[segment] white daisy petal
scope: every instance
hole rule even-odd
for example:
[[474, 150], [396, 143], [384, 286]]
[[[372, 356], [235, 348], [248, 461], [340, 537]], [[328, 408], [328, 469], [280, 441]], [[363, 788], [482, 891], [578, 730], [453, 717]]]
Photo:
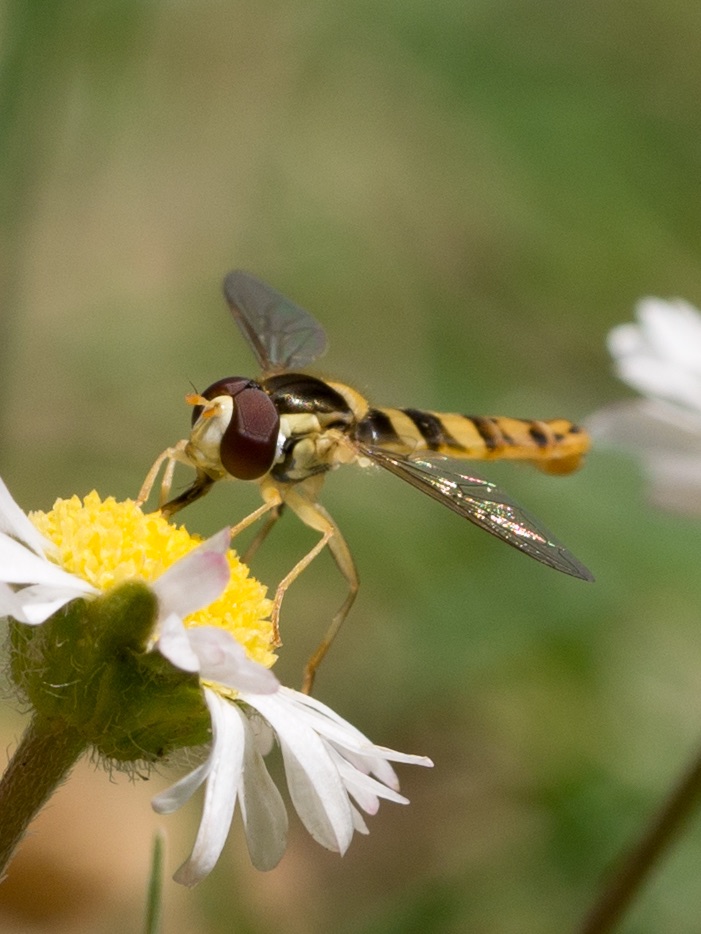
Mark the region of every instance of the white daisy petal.
[[344, 757], [354, 762], [356, 768], [378, 775], [378, 770], [382, 773], [381, 780], [392, 787], [398, 787], [396, 776], [387, 760], [431, 767], [432, 761], [426, 757], [396, 752], [387, 748], [374, 745], [367, 737], [331, 709], [316, 699], [286, 687], [281, 687], [280, 692], [315, 730], [331, 742], [342, 747]]
[[680, 299], [669, 301], [647, 297], [638, 303], [636, 311], [638, 322], [625, 324], [613, 329], [608, 338], [608, 347], [615, 360], [618, 376], [649, 398], [609, 406], [597, 412], [587, 420], [587, 426], [594, 438], [608, 442], [640, 457], [652, 489], [652, 497], [660, 506], [688, 515], [701, 515], [701, 313], [688, 303]]
[[701, 415], [663, 401], [643, 399], [635, 399], [628, 401], [615, 403], [597, 411], [586, 420], [586, 427], [596, 441], [619, 442], [624, 446], [647, 452], [672, 449], [675, 456], [695, 455], [701, 460], [701, 446], [698, 441], [701, 436]]
[[203, 879], [213, 868], [221, 853], [228, 834], [241, 781], [245, 736], [240, 714], [231, 703], [210, 690], [205, 689], [205, 696], [212, 719], [212, 765], [207, 781], [203, 813], [195, 843], [190, 857], [178, 870], [174, 876], [175, 881], [188, 886], [193, 886]]
[[645, 472], [652, 485], [652, 496], [661, 507], [687, 515], [701, 515], [701, 416], [672, 404], [655, 400], [640, 399], [608, 406], [589, 417], [586, 424], [594, 439], [609, 443], [641, 458]]
[[198, 672], [200, 668], [200, 661], [191, 644], [189, 632], [178, 615], [170, 612], [160, 624], [160, 633], [157, 642], [159, 652], [174, 665], [182, 670], [190, 672]]
[[86, 596], [85, 591], [76, 588], [42, 585], [26, 586], [20, 590], [16, 591], [15, 595], [21, 605], [22, 611], [22, 619], [12, 614], [17, 621], [34, 625], [43, 623], [56, 612], [72, 600]]
[[19, 540], [39, 555], [53, 551], [53, 545], [41, 535], [12, 497], [5, 483], [0, 478], [0, 533], [4, 533]]
[[379, 810], [380, 799], [388, 800], [401, 804], [409, 803], [407, 798], [403, 796], [393, 789], [388, 787], [369, 775], [356, 769], [339, 755], [338, 769], [347, 789], [365, 813], [374, 814]]
[[653, 297], [640, 299], [636, 306], [636, 312], [644, 339], [653, 353], [675, 365], [701, 374], [701, 316], [693, 306], [681, 299], [665, 300]]
[[67, 588], [87, 594], [96, 594], [98, 591], [88, 583], [62, 569], [29, 549], [17, 541], [0, 533], [0, 582], [12, 584], [43, 584]]
[[243, 789], [240, 797], [242, 815], [251, 862], [255, 868], [265, 871], [272, 869], [279, 863], [286, 847], [288, 823], [287, 812], [281, 795], [268, 772], [261, 754], [258, 750], [250, 721], [241, 713], [246, 735], [243, 770]]
[[[344, 854], [355, 832], [369, 832], [361, 812], [376, 814], [382, 799], [404, 804], [408, 801], [398, 793], [390, 760], [430, 766], [428, 758], [401, 754], [373, 744], [356, 729], [318, 701], [281, 686], [274, 694], [266, 695], [243, 691], [234, 699], [217, 695], [213, 689], [205, 689], [212, 718], [214, 738], [209, 762], [155, 800], [160, 812], [178, 806], [206, 776], [207, 790], [204, 811], [192, 856], [177, 873], [175, 879], [191, 886], [205, 876], [216, 860], [231, 822], [235, 800], [239, 797], [250, 856], [257, 869], [271, 869], [278, 863], [285, 849], [287, 818], [283, 801], [267, 770], [261, 753], [269, 748], [268, 736], [272, 729], [281, 748], [290, 796], [299, 816], [312, 836], [326, 848]], [[388, 783], [378, 777], [378, 772], [390, 779]]]
[[275, 735], [271, 726], [252, 708], [249, 713], [249, 723], [256, 745], [258, 752], [263, 756], [268, 755], [273, 749], [275, 742]]
[[154, 810], [160, 814], [170, 814], [177, 810], [186, 803], [208, 777], [212, 767], [213, 759], [213, 751], [206, 761], [184, 777], [164, 791], [154, 796], [151, 803]]
[[626, 383], [644, 394], [678, 403], [698, 411], [701, 403], [701, 378], [687, 370], [667, 361], [662, 361], [651, 355], [641, 355], [621, 358], [617, 361], [617, 375]]
[[353, 821], [353, 826], [355, 831], [364, 835], [369, 835], [369, 829], [362, 815], [354, 805], [351, 805], [351, 809]]
[[701, 316], [697, 310], [682, 300], [667, 301], [651, 298], [640, 300], [637, 307], [638, 323], [621, 325], [612, 330], [608, 338], [608, 347], [616, 362], [617, 372], [620, 378], [645, 395], [674, 402], [701, 413]]
[[[383, 747], [373, 747], [372, 753], [366, 749], [365, 753], [358, 753], [346, 746], [340, 749], [345, 760], [352, 765], [354, 769], [365, 774], [371, 774], [389, 788], [398, 791], [399, 787], [399, 780], [393, 768], [385, 758], [380, 758], [374, 751]], [[409, 756], [405, 759], [401, 758], [402, 754], [387, 750], [389, 757], [394, 761], [406, 761], [407, 764], [422, 765], [426, 766], [432, 764], [426, 757], [414, 756]]]
[[350, 843], [353, 830], [349, 802], [338, 773], [320, 737], [300, 721], [284, 698], [274, 695], [270, 697], [247, 697], [243, 694], [244, 699], [262, 713], [274, 729], [282, 750], [290, 796], [301, 819], [314, 839], [328, 849], [344, 853]]
[[11, 617], [20, 622], [28, 622], [25, 616], [23, 603], [14, 591], [7, 584], [0, 582], [0, 618]]
[[307, 830], [316, 841], [329, 850], [344, 854], [351, 842], [353, 830], [350, 804], [338, 773], [333, 767], [327, 752], [311, 734], [300, 748], [289, 744], [284, 737], [279, 737], [283, 757], [288, 788], [294, 807]]
[[187, 629], [190, 647], [198, 659], [200, 676], [206, 680], [215, 682], [242, 691], [251, 691], [257, 693], [274, 693], [280, 684], [272, 672], [260, 664], [249, 659], [244, 648], [230, 633], [212, 626], [200, 626]]
[[230, 569], [225, 556], [230, 540], [230, 533], [228, 529], [223, 530], [186, 555], [170, 567], [153, 583], [152, 587], [158, 598], [160, 611], [163, 617], [175, 612], [181, 618], [193, 613], [217, 599], [222, 593], [230, 579]]

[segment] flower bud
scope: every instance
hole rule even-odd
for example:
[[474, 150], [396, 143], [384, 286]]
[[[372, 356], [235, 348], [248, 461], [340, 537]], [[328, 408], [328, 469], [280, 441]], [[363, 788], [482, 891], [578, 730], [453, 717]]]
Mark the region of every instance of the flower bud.
[[210, 739], [210, 719], [197, 675], [175, 667], [157, 651], [149, 651], [157, 614], [157, 600], [152, 590], [144, 583], [128, 582], [93, 600], [77, 599], [68, 604], [38, 627], [10, 622], [12, 679], [38, 714], [46, 718], [57, 718], [79, 731], [97, 752], [119, 762], [151, 761], [162, 758], [175, 749], [205, 743]]

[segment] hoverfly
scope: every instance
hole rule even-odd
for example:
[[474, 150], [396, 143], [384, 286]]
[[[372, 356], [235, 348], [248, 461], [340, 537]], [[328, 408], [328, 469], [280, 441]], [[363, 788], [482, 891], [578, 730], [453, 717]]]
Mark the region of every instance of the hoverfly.
[[[190, 436], [164, 451], [151, 468], [137, 500], [146, 501], [163, 462], [168, 462], [161, 485], [160, 510], [167, 518], [207, 493], [216, 481], [229, 478], [257, 481], [264, 503], [232, 529], [232, 537], [266, 514], [267, 519], [244, 557], [247, 561], [287, 506], [321, 538], [281, 581], [275, 595], [272, 618], [277, 638], [280, 607], [286, 589], [327, 545], [350, 590], [305, 669], [302, 691], [310, 692], [317, 669], [349, 611], [360, 583], [352, 555], [337, 525], [318, 500], [326, 472], [344, 464], [379, 465], [487, 531], [540, 562], [573, 577], [593, 581], [591, 573], [537, 521], [492, 483], [463, 471], [457, 459], [517, 459], [529, 461], [547, 473], [563, 474], [576, 470], [590, 445], [586, 432], [564, 419], [544, 421], [438, 413], [424, 410], [374, 407], [352, 387], [300, 372], [324, 353], [328, 344], [323, 328], [310, 314], [255, 277], [237, 269], [224, 278], [224, 294], [236, 322], [258, 360], [263, 375], [257, 380], [238, 376], [219, 379], [200, 394], [190, 394], [186, 400], [194, 406]], [[168, 501], [176, 462], [195, 467], [196, 478], [184, 492]]]

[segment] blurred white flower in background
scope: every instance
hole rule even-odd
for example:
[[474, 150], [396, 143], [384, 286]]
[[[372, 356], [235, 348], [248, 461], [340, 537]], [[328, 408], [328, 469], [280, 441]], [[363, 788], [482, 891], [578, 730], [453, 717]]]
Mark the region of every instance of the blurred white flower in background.
[[640, 300], [636, 307], [637, 323], [623, 324], [613, 329], [608, 336], [608, 349], [615, 360], [616, 374], [644, 397], [614, 404], [597, 412], [587, 420], [587, 426], [595, 439], [620, 447], [639, 456], [651, 485], [653, 498], [662, 507], [689, 515], [701, 515], [701, 312], [682, 299], [666, 300], [649, 297]]

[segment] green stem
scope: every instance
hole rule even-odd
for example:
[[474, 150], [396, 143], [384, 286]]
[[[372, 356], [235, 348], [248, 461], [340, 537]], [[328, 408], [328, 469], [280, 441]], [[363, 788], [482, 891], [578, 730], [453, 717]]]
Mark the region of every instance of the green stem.
[[660, 809], [653, 817], [641, 837], [624, 856], [620, 864], [579, 930], [579, 934], [609, 934], [622, 918], [649, 875], [697, 806], [701, 798], [701, 755], [699, 755], [677, 783]]
[[67, 775], [85, 748], [85, 743], [77, 731], [57, 720], [46, 720], [35, 717], [27, 729], [0, 782], [0, 881], [5, 875], [6, 869], [29, 824]]

